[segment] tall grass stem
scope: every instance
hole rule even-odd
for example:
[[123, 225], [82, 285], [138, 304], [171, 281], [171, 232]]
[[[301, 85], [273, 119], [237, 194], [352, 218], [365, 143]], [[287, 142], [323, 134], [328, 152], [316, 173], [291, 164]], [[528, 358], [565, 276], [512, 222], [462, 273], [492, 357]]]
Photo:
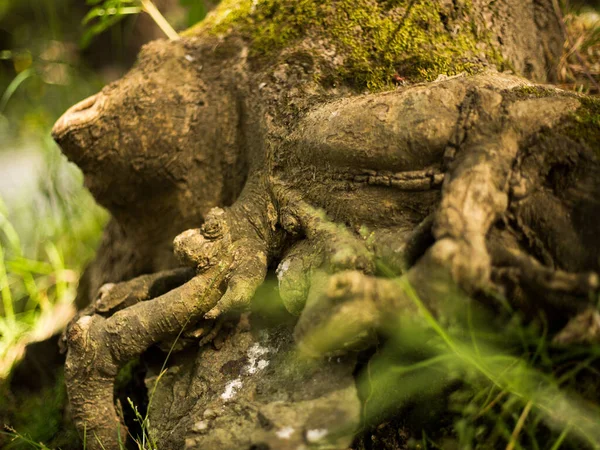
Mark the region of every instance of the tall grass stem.
[[144, 11], [148, 13], [154, 21], [160, 28], [170, 40], [179, 40], [180, 36], [172, 27], [152, 2], [151, 0], [141, 0], [142, 8], [143, 6]]

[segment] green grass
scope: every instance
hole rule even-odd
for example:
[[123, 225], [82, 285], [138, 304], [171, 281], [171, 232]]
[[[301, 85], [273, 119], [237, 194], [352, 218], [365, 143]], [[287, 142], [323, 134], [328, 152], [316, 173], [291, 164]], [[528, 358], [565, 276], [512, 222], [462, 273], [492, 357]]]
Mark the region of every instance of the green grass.
[[[0, 435], [0, 448], [45, 448], [43, 442], [50, 446], [67, 445], [75, 437], [61, 420], [66, 402], [62, 377], [56, 386], [21, 397], [21, 393], [11, 393], [8, 383], [11, 367], [20, 359], [27, 343], [44, 339], [62, 330], [74, 313], [73, 302], [78, 281], [86, 264], [93, 256], [108, 215], [95, 202], [83, 185], [83, 178], [78, 169], [67, 161], [50, 137], [50, 130], [54, 122], [69, 106], [99, 90], [106, 82], [102, 77], [85, 66], [77, 46], [81, 31], [71, 20], [80, 13], [74, 0], [11, 0], [0, 3], [0, 18], [12, 34], [14, 48], [0, 48], [0, 149], [14, 155], [24, 152], [31, 153], [43, 173], [34, 186], [23, 190], [17, 197], [3, 198], [0, 191], [0, 390], [0, 427], [5, 423], [15, 426]], [[85, 21], [92, 26], [98, 24], [101, 9], [110, 6], [105, 2], [96, 1]], [[133, 6], [158, 17], [148, 0], [136, 0]], [[30, 178], [33, 174], [24, 171], [19, 177]], [[20, 398], [6, 403], [13, 394]]]
[[68, 0], [62, 0], [31, 3], [25, 0], [4, 2], [0, 12], [4, 27], [12, 32], [14, 48], [0, 48], [0, 155], [3, 159], [3, 178], [7, 173], [6, 164], [24, 155], [35, 164], [13, 173], [18, 187], [7, 197], [0, 191], [0, 430], [5, 425], [15, 427], [0, 434], [0, 448], [44, 448], [44, 444], [53, 448], [75, 448], [65, 446], [70, 442], [78, 442], [75, 430], [65, 422], [66, 395], [61, 376], [55, 386], [47, 386], [40, 392], [22, 392], [9, 388], [10, 368], [21, 358], [27, 343], [43, 340], [61, 331], [74, 312], [73, 302], [78, 281], [85, 264], [92, 258], [107, 216], [83, 186], [83, 178], [78, 169], [67, 161], [50, 137], [50, 127], [69, 106], [98, 90], [105, 83], [100, 77], [82, 65], [70, 42], [72, 33], [67, 22], [51, 19], [66, 16]]
[[0, 308], [0, 379], [7, 377], [11, 366], [23, 351], [23, 347], [27, 342], [42, 340], [61, 330], [74, 312], [73, 304], [77, 283], [85, 263], [92, 257], [107, 216], [94, 202], [90, 194], [83, 188], [81, 174], [62, 157], [56, 147], [49, 139], [44, 144], [42, 161], [48, 172], [48, 178], [41, 178], [39, 189], [19, 200], [13, 200], [10, 210], [0, 198], [0, 293], [2, 300]]
[[[42, 120], [19, 121], [13, 116], [6, 119], [12, 126], [2, 142], [15, 155], [23, 148], [37, 156], [43, 174], [33, 185], [5, 201], [0, 194], [0, 387], [0, 398], [6, 399], [9, 391], [10, 368], [22, 357], [26, 344], [41, 341], [61, 331], [73, 316], [77, 283], [85, 265], [94, 255], [107, 215], [95, 202], [83, 185], [82, 175], [76, 167], [67, 162], [49, 136], [49, 128], [54, 112], [46, 111], [42, 117], [36, 109], [29, 114]], [[17, 433], [9, 444], [10, 433], [0, 436], [0, 448], [31, 448], [27, 442], [63, 443], [75, 438], [74, 429], [68, 429], [62, 419], [66, 398], [61, 378], [60, 385], [41, 392], [25, 394], [16, 392], [18, 399], [8, 404], [0, 402], [0, 425], [13, 425]], [[21, 86], [12, 93], [7, 105], [28, 94]], [[16, 113], [8, 108], [7, 115]], [[20, 176], [30, 176], [26, 171]]]
[[60, 448], [76, 449], [81, 447], [77, 433], [73, 425], [68, 423], [68, 419], [65, 413], [65, 408], [67, 397], [62, 371], [58, 375], [54, 384], [48, 385], [34, 395], [30, 393], [20, 393], [15, 396], [3, 395], [0, 401], [0, 409], [11, 411], [15, 427], [6, 425], [0, 436], [1, 447], [6, 450]]

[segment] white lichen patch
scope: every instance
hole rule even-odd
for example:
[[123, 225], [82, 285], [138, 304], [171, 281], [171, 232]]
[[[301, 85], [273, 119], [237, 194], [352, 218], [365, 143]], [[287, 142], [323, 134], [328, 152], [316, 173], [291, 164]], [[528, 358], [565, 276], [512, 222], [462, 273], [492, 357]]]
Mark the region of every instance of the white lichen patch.
[[264, 355], [268, 354], [270, 350], [266, 347], [261, 346], [259, 343], [255, 343], [247, 352], [248, 362], [243, 371], [247, 374], [252, 375], [256, 373], [265, 369], [269, 365], [269, 361], [263, 358]]
[[243, 386], [242, 382], [240, 378], [236, 378], [236, 379], [232, 381], [227, 384], [225, 390], [221, 395], [221, 399], [228, 401], [234, 398], [238, 390]]
[[306, 433], [306, 438], [308, 442], [313, 443], [320, 441], [328, 435], [328, 430], [326, 429], [311, 429], [313, 430], [308, 430]]
[[270, 352], [269, 348], [261, 346], [259, 343], [256, 343], [250, 347], [247, 352], [247, 364], [242, 368], [238, 377], [226, 385], [225, 390], [221, 395], [221, 398], [226, 401], [233, 399], [236, 395], [238, 390], [242, 388], [243, 385], [242, 380], [242, 375], [248, 376], [253, 375], [265, 369], [269, 365], [269, 361], [262, 357]]
[[277, 277], [279, 282], [281, 282], [283, 277], [287, 271], [288, 271], [290, 266], [290, 262], [289, 259], [284, 259], [279, 265], [276, 271]]
[[276, 434], [280, 439], [289, 439], [295, 431], [294, 428], [288, 426], [283, 428], [282, 428], [277, 431]]
[[257, 364], [257, 368], [259, 371], [264, 369], [269, 365], [269, 361], [265, 360], [259, 360]]

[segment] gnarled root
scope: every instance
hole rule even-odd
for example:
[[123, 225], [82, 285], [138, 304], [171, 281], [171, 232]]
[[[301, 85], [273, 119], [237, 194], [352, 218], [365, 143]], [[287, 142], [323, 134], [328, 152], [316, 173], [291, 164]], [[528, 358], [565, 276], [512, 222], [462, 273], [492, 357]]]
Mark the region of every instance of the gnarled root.
[[208, 319], [215, 319], [222, 313], [237, 309], [242, 310], [248, 306], [255, 291], [266, 276], [271, 228], [260, 220], [262, 213], [256, 211], [243, 202], [227, 210], [215, 207], [210, 211], [202, 228], [189, 230], [179, 235], [174, 241], [175, 253], [184, 264], [197, 267], [200, 272], [218, 263], [220, 256], [227, 255], [232, 261], [227, 280], [227, 288], [223, 296], [215, 306], [204, 317]]
[[281, 189], [279, 193], [282, 212], [282, 223], [287, 232], [292, 235], [304, 235], [303, 239], [295, 243], [285, 254], [277, 269], [280, 295], [285, 306], [291, 314], [299, 315], [303, 310], [313, 283], [313, 272], [319, 270], [329, 273], [334, 273], [345, 270], [360, 270], [366, 273], [375, 273], [375, 255], [368, 247], [366, 241], [342, 225], [331, 222], [324, 212], [310, 206], [295, 193]]
[[[490, 274], [508, 271], [518, 277], [521, 284], [549, 293], [562, 292], [584, 297], [597, 291], [599, 282], [596, 273], [570, 273], [545, 267], [516, 246], [503, 248], [490, 241], [489, 234], [495, 223], [508, 212], [510, 179], [518, 149], [517, 135], [508, 127], [486, 126], [485, 121], [475, 138], [461, 140], [459, 152], [453, 148], [449, 171], [446, 177], [441, 202], [436, 212], [414, 230], [378, 230], [360, 236], [339, 225], [328, 222], [326, 217], [298, 199], [291, 200], [293, 221], [306, 237], [292, 247], [279, 265], [278, 275], [282, 299], [290, 311], [301, 315], [296, 332], [297, 341], [309, 352], [319, 354], [364, 346], [388, 318], [396, 317], [399, 311], [414, 311], [415, 304], [401, 287], [410, 285], [426, 306], [435, 314], [446, 310], [445, 299], [457, 288], [468, 294], [498, 291], [497, 277], [493, 280]], [[596, 317], [588, 312], [574, 319], [568, 330], [561, 334], [559, 342], [575, 334], [571, 328], [591, 321], [595, 331]], [[386, 276], [402, 276], [394, 281], [373, 277], [375, 261]], [[575, 339], [597, 340], [595, 336]]]
[[[127, 432], [114, 407], [113, 388], [116, 375], [122, 366], [154, 344], [177, 336], [202, 318], [213, 319], [230, 309], [247, 305], [256, 288], [263, 281], [267, 266], [267, 232], [261, 235], [255, 223], [249, 223], [247, 205], [243, 204], [226, 211], [219, 208], [211, 210], [202, 229], [185, 231], [174, 240], [175, 252], [184, 264], [194, 267], [197, 275], [190, 279], [194, 271], [183, 269], [143, 276], [121, 284], [104, 287], [94, 308], [88, 308], [87, 313], [92, 315], [80, 316], [67, 332], [68, 349], [65, 377], [74, 419], [79, 432], [88, 434], [91, 448], [118, 448], [119, 440], [125, 441]], [[108, 318], [97, 313], [108, 314], [115, 313]], [[148, 299], [158, 294], [163, 294], [153, 299]]]
[[133, 305], [107, 318], [97, 315], [81, 317], [70, 329], [67, 336], [69, 345], [65, 367], [65, 377], [74, 421], [80, 433], [87, 434], [90, 449], [119, 448], [119, 440], [125, 441], [127, 434], [125, 426], [121, 423], [114, 406], [113, 389], [116, 375], [123, 365], [140, 354], [153, 344], [180, 332], [200, 318], [216, 304], [222, 293], [219, 287], [225, 278], [226, 270], [218, 265], [213, 270], [193, 278], [185, 284], [155, 299]]
[[151, 274], [143, 275], [135, 278], [126, 282], [118, 283], [108, 283], [104, 285], [99, 289], [98, 296], [93, 306], [96, 313], [103, 315], [111, 315], [120, 310], [128, 307], [140, 302], [155, 298], [183, 284], [191, 279], [194, 275], [194, 270], [191, 268], [179, 268]]

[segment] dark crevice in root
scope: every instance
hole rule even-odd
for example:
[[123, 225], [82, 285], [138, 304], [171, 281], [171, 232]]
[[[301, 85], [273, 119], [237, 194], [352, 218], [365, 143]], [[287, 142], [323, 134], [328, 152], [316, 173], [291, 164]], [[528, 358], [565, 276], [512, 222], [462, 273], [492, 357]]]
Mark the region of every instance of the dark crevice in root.
[[144, 360], [143, 354], [139, 359], [134, 360], [128, 363], [120, 370], [115, 384], [114, 397], [118, 403], [117, 407], [121, 410], [123, 422], [129, 431], [129, 435], [126, 444], [126, 448], [132, 450], [139, 448], [133, 439], [141, 440], [144, 431], [142, 425], [136, 415], [130, 402], [134, 405], [141, 417], [146, 417], [149, 399], [145, 381], [147, 370]]

